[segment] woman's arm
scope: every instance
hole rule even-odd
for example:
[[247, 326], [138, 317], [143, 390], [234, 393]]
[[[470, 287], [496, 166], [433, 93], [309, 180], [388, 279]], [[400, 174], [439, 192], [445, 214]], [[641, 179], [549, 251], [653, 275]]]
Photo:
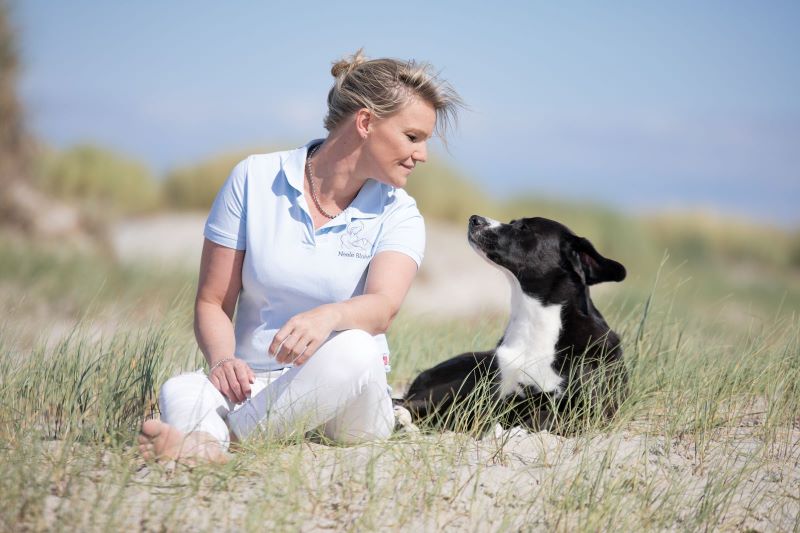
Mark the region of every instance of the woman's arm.
[[378, 254], [371, 261], [365, 286], [365, 293], [342, 302], [323, 305], [292, 317], [276, 334], [268, 351], [281, 363], [303, 364], [329, 336], [331, 332], [352, 329], [361, 329], [374, 334], [384, 333], [396, 315], [409, 289], [417, 271], [417, 263], [403, 252], [386, 251]]
[[370, 265], [363, 295], [355, 297], [341, 303], [331, 304], [340, 313], [334, 330], [361, 329], [374, 334], [385, 333], [401, 307], [417, 271], [417, 263], [407, 255], [399, 252], [386, 251], [379, 254], [373, 259]]
[[[235, 339], [232, 320], [236, 304], [242, 284], [241, 273], [245, 252], [222, 246], [206, 239], [203, 246], [199, 279], [195, 307], [194, 329], [197, 342], [209, 365], [213, 370], [208, 377], [214, 386], [228, 398], [238, 403], [244, 400], [250, 391], [250, 385], [254, 379], [254, 374], [247, 364], [242, 361], [234, 359]], [[231, 360], [218, 365], [222, 361]]]

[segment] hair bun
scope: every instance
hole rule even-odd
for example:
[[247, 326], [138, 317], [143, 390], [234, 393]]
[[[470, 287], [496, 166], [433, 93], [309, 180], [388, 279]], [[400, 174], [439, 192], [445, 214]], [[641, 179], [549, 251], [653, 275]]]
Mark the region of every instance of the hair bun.
[[367, 59], [363, 52], [363, 48], [359, 48], [352, 56], [341, 59], [333, 64], [331, 71], [332, 76], [336, 78], [344, 77], [357, 67], [367, 61]]

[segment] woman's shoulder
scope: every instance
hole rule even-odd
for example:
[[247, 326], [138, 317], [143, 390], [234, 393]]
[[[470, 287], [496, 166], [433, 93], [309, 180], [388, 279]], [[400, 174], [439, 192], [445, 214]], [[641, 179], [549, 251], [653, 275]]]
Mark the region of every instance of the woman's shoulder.
[[280, 176], [285, 175], [287, 183], [296, 188], [301, 187], [305, 160], [306, 146], [292, 149], [270, 152], [252, 154], [246, 157], [237, 164], [233, 173], [238, 179], [249, 184], [248, 186], [256, 185], [256, 190], [271, 190], [271, 186]]
[[246, 166], [248, 173], [269, 171], [281, 169], [285, 162], [297, 157], [298, 153], [304, 152], [304, 147], [292, 149], [251, 154], [243, 159], [240, 163]]
[[406, 190], [386, 185], [382, 185], [385, 189], [385, 204], [388, 210], [392, 211], [401, 210], [409, 210], [407, 209], [417, 210], [417, 205], [415, 200]]
[[384, 184], [378, 184], [380, 200], [379, 202], [380, 206], [376, 211], [377, 215], [383, 225], [391, 226], [409, 219], [422, 219], [422, 216], [413, 197], [403, 189]]

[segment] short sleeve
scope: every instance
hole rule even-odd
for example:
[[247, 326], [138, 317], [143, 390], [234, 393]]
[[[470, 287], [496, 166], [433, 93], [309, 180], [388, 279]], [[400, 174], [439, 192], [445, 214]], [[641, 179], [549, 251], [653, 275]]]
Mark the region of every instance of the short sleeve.
[[245, 188], [246, 190], [248, 160], [244, 160], [236, 165], [218, 193], [212, 205], [204, 230], [204, 236], [211, 241], [226, 247], [241, 250], [246, 249], [246, 220], [247, 210]]
[[384, 224], [373, 255], [386, 251], [395, 251], [403, 253], [410, 257], [420, 266], [424, 255], [425, 245], [425, 231], [424, 220], [412, 198], [406, 195], [407, 202], [390, 214]]

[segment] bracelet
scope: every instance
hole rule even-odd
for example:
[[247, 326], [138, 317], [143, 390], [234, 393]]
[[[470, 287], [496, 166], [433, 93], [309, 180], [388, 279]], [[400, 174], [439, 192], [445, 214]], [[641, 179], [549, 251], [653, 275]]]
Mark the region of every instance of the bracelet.
[[224, 363], [235, 360], [235, 358], [233, 357], [228, 357], [230, 358], [225, 358], [217, 362], [209, 369], [208, 374], [209, 375], [217, 368], [224, 364]]

